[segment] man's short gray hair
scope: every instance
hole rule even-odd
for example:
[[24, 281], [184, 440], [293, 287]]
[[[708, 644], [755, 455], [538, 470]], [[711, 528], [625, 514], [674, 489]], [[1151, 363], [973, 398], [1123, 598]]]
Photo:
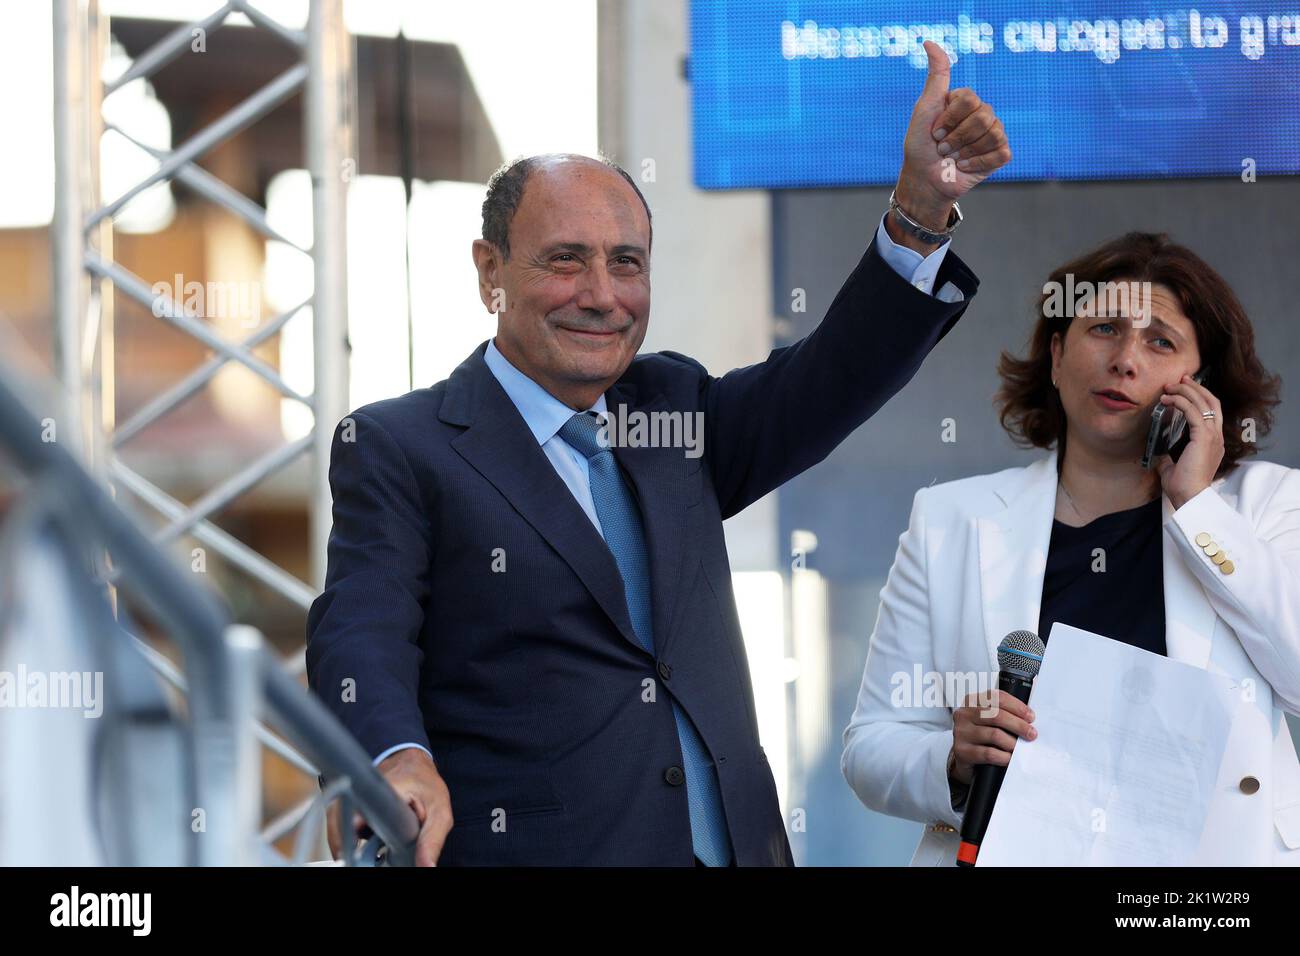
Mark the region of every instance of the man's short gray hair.
[[[486, 197], [482, 207], [482, 238], [497, 247], [507, 262], [510, 255], [508, 234], [509, 226], [521, 201], [527, 180], [536, 167], [548, 160], [577, 154], [540, 154], [533, 156], [517, 158], [499, 167], [488, 180]], [[581, 157], [601, 164], [617, 172], [633, 189], [644, 206], [650, 226], [649, 243], [653, 242], [653, 229], [651, 212], [644, 196], [631, 175], [614, 161], [603, 155], [595, 157]]]

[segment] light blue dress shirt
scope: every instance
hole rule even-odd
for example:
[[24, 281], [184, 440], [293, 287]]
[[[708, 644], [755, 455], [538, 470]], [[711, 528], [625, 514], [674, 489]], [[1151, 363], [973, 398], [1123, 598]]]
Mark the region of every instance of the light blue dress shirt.
[[941, 301], [950, 302], [962, 301], [965, 295], [951, 282], [947, 282], [935, 295], [933, 286], [951, 243], [946, 242], [924, 257], [914, 250], [894, 243], [887, 233], [885, 222], [886, 213], [881, 219], [876, 234], [877, 248], [882, 258], [901, 276], [922, 292], [933, 295]]
[[[545, 454], [584, 512], [603, 537], [603, 533], [590, 490], [588, 461], [583, 455], [559, 437], [557, 432], [576, 412], [517, 369], [502, 355], [491, 339], [484, 355], [486, 364], [516, 407]], [[882, 215], [876, 234], [877, 249], [884, 260], [897, 273], [922, 292], [930, 294], [950, 243], [946, 242], [926, 256], [893, 242], [885, 229], [885, 219]], [[965, 297], [953, 283], [947, 282], [936, 297], [945, 302], [961, 301]], [[394, 753], [413, 747], [429, 752], [418, 743], [401, 743], [389, 748], [373, 759], [375, 765]], [[590, 409], [600, 413], [606, 412], [606, 401], [603, 393]]]

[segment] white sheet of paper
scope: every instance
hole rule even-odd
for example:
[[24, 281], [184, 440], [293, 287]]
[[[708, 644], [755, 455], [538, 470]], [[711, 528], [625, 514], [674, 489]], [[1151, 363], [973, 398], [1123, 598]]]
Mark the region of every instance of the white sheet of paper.
[[1194, 864], [1210, 801], [1236, 708], [1246, 706], [1229, 678], [1058, 622], [1050, 633], [1042, 666], [1030, 698], [1039, 737], [1017, 743], [977, 859], [978, 866], [1176, 866]]

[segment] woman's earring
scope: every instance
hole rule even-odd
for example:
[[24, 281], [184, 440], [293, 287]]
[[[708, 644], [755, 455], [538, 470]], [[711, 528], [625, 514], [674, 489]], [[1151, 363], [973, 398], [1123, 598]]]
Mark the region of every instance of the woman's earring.
[[1055, 389], [1057, 387], [1057, 383], [1055, 378], [1053, 376], [1052, 381], [1052, 385]]

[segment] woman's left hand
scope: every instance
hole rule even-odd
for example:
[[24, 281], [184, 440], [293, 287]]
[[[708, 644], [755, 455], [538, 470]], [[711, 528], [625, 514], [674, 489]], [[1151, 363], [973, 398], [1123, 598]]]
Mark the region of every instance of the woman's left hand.
[[[1205, 387], [1193, 381], [1191, 375], [1184, 375], [1180, 382], [1160, 397], [1161, 404], [1172, 405], [1182, 411], [1188, 422], [1190, 438], [1176, 463], [1169, 455], [1161, 456], [1156, 464], [1163, 490], [1176, 510], [1210, 485], [1224, 457], [1223, 414], [1219, 400]], [[1213, 418], [1205, 418], [1205, 412], [1213, 412]]]

